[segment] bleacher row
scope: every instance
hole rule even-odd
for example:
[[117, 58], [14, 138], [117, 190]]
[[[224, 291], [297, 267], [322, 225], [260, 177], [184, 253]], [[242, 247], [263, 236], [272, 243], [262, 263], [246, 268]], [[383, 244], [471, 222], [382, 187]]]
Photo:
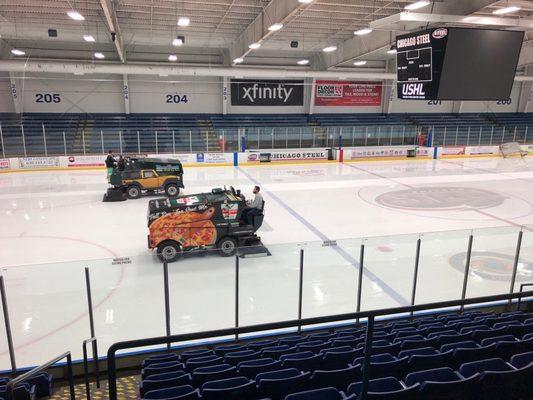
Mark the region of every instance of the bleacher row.
[[228, 115], [193, 114], [23, 114], [0, 114], [0, 121], [2, 129], [3, 149], [6, 155], [23, 155], [25, 146], [27, 155], [62, 154], [102, 153], [110, 149], [127, 153], [146, 152], [159, 152], [220, 151], [218, 140], [220, 136], [225, 136], [226, 141], [235, 139], [239, 128], [249, 135], [250, 146], [271, 147], [269, 141], [276, 139], [275, 147], [324, 146], [333, 144], [326, 139], [343, 133], [347, 145], [365, 145], [390, 144], [387, 140], [379, 142], [356, 141], [350, 144], [350, 136], [378, 135], [385, 139], [391, 136], [405, 135], [405, 131], [419, 131], [425, 134], [433, 133], [435, 145], [487, 144], [514, 141], [527, 141], [528, 129], [533, 123], [533, 116], [526, 113], [493, 114], [322, 114], [306, 115], [302, 114]]
[[[41, 373], [28, 379], [15, 387], [13, 391], [14, 396], [14, 400], [33, 400], [48, 397], [53, 394], [53, 377], [47, 373]], [[10, 380], [8, 377], [0, 377], [0, 400], [2, 400], [6, 397], [7, 385]]]
[[[416, 318], [412, 320], [376, 324], [372, 339], [371, 361], [369, 371], [369, 399], [484, 399], [522, 399], [533, 398], [533, 314], [514, 312], [499, 314], [475, 312]], [[141, 399], [152, 400], [204, 399], [209, 400], [252, 400], [256, 399], [287, 400], [357, 399], [361, 394], [366, 331], [364, 327], [334, 330], [240, 343], [235, 342], [210, 348], [186, 350], [179, 354], [171, 352], [148, 357], [142, 363], [140, 391]]]

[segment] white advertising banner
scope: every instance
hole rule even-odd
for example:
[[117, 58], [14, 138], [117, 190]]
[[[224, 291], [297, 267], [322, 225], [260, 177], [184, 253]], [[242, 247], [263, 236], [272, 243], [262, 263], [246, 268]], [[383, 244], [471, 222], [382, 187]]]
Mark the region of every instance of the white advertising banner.
[[358, 148], [344, 149], [344, 159], [349, 160], [365, 158], [384, 157], [407, 157], [408, 150], [416, 149], [416, 157], [433, 157], [433, 148], [409, 146], [390, 146], [392, 147], [383, 146], [379, 147], [362, 147]]
[[291, 161], [305, 161], [328, 160], [328, 153], [327, 149], [312, 149], [310, 150], [269, 150], [245, 153], [246, 156], [243, 162], [268, 162]]
[[92, 155], [90, 156], [69, 156], [67, 159], [67, 167], [104, 167], [105, 163], [106, 155]]
[[49, 168], [60, 167], [60, 162], [59, 157], [27, 157], [18, 159], [19, 163], [19, 168], [24, 169], [30, 169]]

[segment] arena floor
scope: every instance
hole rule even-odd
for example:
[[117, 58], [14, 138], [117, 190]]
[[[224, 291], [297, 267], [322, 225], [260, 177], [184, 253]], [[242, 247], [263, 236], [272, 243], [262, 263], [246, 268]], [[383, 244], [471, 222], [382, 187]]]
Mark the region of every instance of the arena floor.
[[[422, 241], [417, 303], [458, 298], [461, 291], [465, 254], [470, 233], [474, 235], [472, 272], [467, 296], [487, 295], [508, 291], [519, 227], [525, 226], [517, 284], [533, 281], [533, 160], [491, 158], [284, 165], [190, 168], [185, 170], [185, 193], [195, 193], [226, 185], [233, 185], [249, 196], [254, 185], [261, 185], [266, 203], [265, 222], [259, 233], [273, 256], [241, 261], [240, 324], [244, 325], [295, 318], [297, 310], [299, 251], [304, 248], [304, 317], [352, 312], [355, 308], [360, 245], [365, 243], [365, 253], [362, 309], [392, 307], [410, 302], [416, 243], [420, 232]], [[81, 343], [89, 334], [85, 292], [84, 267], [90, 268], [97, 333], [102, 354], [114, 341], [164, 335], [163, 282], [161, 266], [146, 247], [148, 198], [117, 203], [101, 202], [107, 186], [104, 171], [67, 171], [0, 174], [0, 263], [5, 280], [19, 366], [34, 365], [70, 348], [76, 359], [81, 356]], [[234, 260], [209, 255], [182, 260], [170, 266], [172, 334], [228, 327], [234, 325]], [[0, 329], [0, 370], [8, 368], [9, 362], [4, 331]], [[323, 246], [325, 241], [337, 240], [334, 246]]]

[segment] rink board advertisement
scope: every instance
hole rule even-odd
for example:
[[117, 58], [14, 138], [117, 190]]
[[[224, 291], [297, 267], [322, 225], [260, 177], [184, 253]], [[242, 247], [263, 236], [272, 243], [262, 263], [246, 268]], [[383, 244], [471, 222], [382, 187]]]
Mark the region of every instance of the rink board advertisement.
[[319, 106], [380, 106], [382, 98], [382, 84], [375, 82], [362, 82], [338, 81], [316, 80], [315, 99], [314, 105]]
[[328, 151], [325, 149], [314, 149], [312, 150], [282, 150], [278, 151], [274, 150], [257, 152], [246, 153], [246, 157], [244, 162], [262, 162], [260, 163], [268, 162], [291, 161], [297, 161], [328, 160]]
[[58, 157], [27, 157], [18, 159], [19, 163], [19, 169], [30, 169], [49, 168], [60, 167], [60, 162]]
[[10, 165], [9, 159], [0, 159], [0, 169], [7, 169], [11, 166]]
[[105, 160], [106, 156], [102, 155], [94, 155], [92, 156], [69, 156], [67, 161], [67, 165], [69, 168], [82, 167], [105, 167]]
[[[377, 157], [407, 157], [407, 151], [415, 149], [413, 146], [395, 146], [389, 147], [381, 146], [379, 147], [365, 147], [348, 149], [344, 149], [344, 158], [353, 160], [356, 159], [372, 158]], [[425, 147], [416, 147], [416, 156], [427, 158], [433, 156], [433, 147], [429, 148]]]

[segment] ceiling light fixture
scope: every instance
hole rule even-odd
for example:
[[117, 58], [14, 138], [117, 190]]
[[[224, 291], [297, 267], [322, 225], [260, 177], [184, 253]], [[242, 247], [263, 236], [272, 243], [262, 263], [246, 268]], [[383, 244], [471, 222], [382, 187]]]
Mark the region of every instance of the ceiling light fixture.
[[301, 3], [305, 4], [309, 4], [314, 0], [298, 0], [300, 4]]
[[24, 51], [17, 49], [12, 49], [11, 52], [14, 55], [18, 56], [22, 56], [26, 54]]
[[424, 0], [420, 0], [405, 6], [404, 9], [409, 10], [415, 10], [426, 6], [430, 4], [430, 1]]
[[309, 64], [309, 60], [307, 59], [304, 59], [297, 61], [297, 64], [301, 65], [305, 65]]
[[68, 11], [67, 14], [70, 18], [77, 21], [81, 21], [85, 20], [84, 16], [78, 12], [74, 10], [70, 10], [72, 11]]
[[84, 35], [83, 38], [86, 42], [95, 42], [95, 38], [91, 35]]
[[356, 31], [354, 31], [354, 35], [361, 36], [366, 35], [372, 32], [372, 29], [368, 28], [363, 28]]
[[323, 48], [323, 52], [332, 52], [336, 50], [338, 48], [335, 46], [328, 46], [330, 47]]
[[259, 49], [257, 48], [261, 47], [261, 43], [257, 42], [253, 43], [251, 43], [248, 47], [251, 49]]
[[233, 60], [234, 65], [235, 64], [238, 64], [243, 62], [245, 60], [241, 57], [239, 57]]
[[177, 61], [177, 55], [172, 54], [168, 56], [168, 60], [173, 62], [176, 61]]
[[270, 31], [278, 31], [282, 29], [283, 28], [283, 24], [281, 23], [276, 23], [272, 25], [267, 29]]
[[392, 45], [388, 51], [386, 52], [389, 54], [397, 54], [397, 49], [395, 45]]
[[362, 66], [367, 64], [367, 61], [361, 60], [359, 61], [355, 61], [354, 64], [356, 66]]
[[174, 41], [172, 42], [173, 46], [182, 46], [184, 43], [184, 41], [182, 37], [178, 37], [172, 40]]
[[190, 19], [187, 17], [180, 17], [178, 20], [177, 25], [183, 27], [189, 26], [190, 22]]
[[494, 11], [493, 10], [493, 14], [500, 15], [506, 14], [518, 11], [522, 8], [515, 6], [508, 6], [510, 7], [501, 8]]
[[100, 59], [104, 59], [105, 57], [105, 55], [103, 53], [99, 52], [95, 52], [94, 55], [95, 58]]

